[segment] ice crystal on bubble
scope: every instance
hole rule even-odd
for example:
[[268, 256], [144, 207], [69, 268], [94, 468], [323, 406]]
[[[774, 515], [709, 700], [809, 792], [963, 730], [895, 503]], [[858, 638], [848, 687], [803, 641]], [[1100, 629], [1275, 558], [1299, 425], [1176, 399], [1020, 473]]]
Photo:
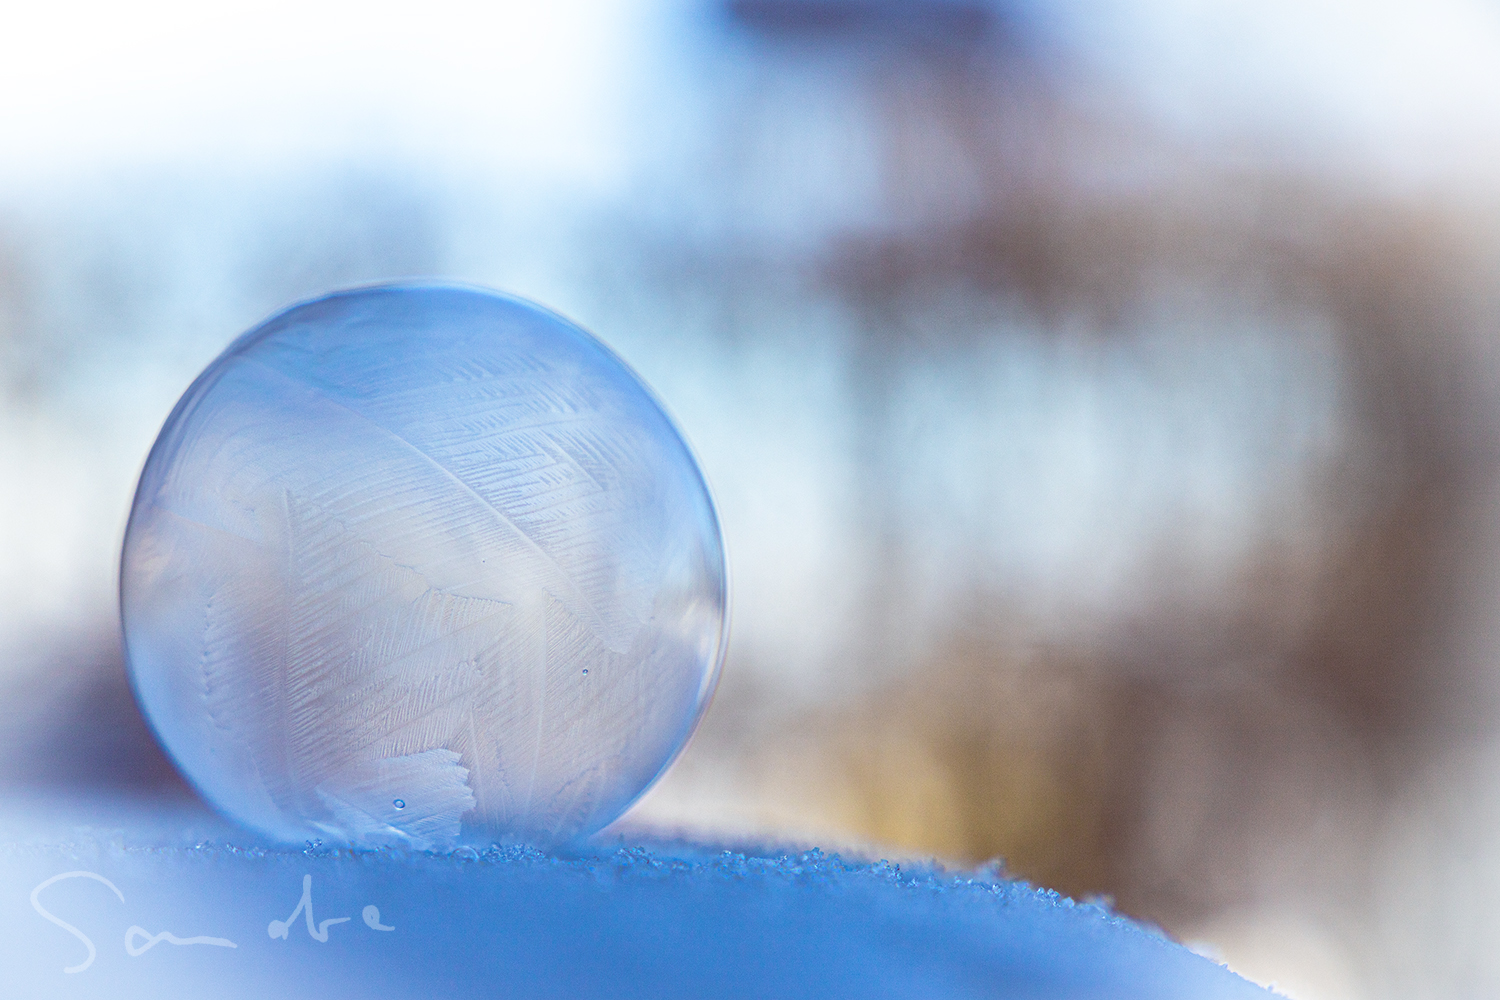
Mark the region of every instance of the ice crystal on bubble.
[[533, 304], [475, 289], [417, 284], [356, 290], [296, 306], [236, 340], [191, 386], [165, 424], [141, 476], [122, 556], [122, 611], [133, 681], [156, 733], [188, 778], [226, 814], [283, 840], [443, 847], [465, 835], [553, 843], [591, 832], [613, 820], [660, 774], [685, 742], [709, 698], [723, 651], [726, 591], [722, 545], [712, 502], [693, 458], [667, 416], [634, 374], [588, 333]]

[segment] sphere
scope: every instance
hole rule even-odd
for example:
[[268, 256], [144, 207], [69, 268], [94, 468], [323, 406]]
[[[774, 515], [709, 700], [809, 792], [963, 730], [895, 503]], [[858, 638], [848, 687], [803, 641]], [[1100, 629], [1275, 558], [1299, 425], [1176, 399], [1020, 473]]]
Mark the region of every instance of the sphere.
[[198, 377], [172, 411], [145, 463], [127, 527], [121, 570], [122, 617], [133, 685], [158, 738], [189, 780], [221, 812], [278, 840], [439, 848], [475, 838], [554, 844], [594, 832], [619, 816], [666, 768], [687, 741], [712, 693], [726, 642], [726, 564], [714, 505], [699, 469], [674, 425], [639, 378], [590, 334], [547, 310], [511, 297], [468, 287], [404, 284], [347, 291], [293, 307], [239, 338]]

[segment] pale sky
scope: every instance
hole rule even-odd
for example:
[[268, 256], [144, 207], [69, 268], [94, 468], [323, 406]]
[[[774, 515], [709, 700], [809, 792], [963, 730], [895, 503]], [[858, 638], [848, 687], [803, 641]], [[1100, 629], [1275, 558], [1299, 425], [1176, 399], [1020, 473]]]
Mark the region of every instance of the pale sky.
[[[0, 183], [138, 166], [244, 163], [253, 165], [369, 153], [499, 171], [532, 182], [605, 188], [618, 183], [633, 151], [631, 125], [687, 39], [674, 28], [714, 7], [685, 0], [557, 0], [547, 3], [481, 3], [447, 0], [419, 5], [335, 0], [105, 3], [98, 0], [22, 3], [10, 0], [0, 33]], [[1044, 39], [1079, 60], [1080, 73], [1136, 100], [1164, 120], [1212, 141], [1318, 158], [1360, 170], [1486, 178], [1500, 155], [1500, 3], [1477, 0], [1025, 0]]]
[[406, 158], [470, 161], [537, 180], [554, 179], [588, 184], [606, 182], [619, 165], [619, 104], [628, 94], [643, 10], [615, 0], [551, 0], [547, 3], [432, 2], [419, 5], [331, 0], [107, 3], [94, 0], [66, 0], [48, 4], [11, 3], [0, 40], [0, 162], [11, 177], [160, 165], [285, 165], [281, 161], [345, 156], [365, 150]]

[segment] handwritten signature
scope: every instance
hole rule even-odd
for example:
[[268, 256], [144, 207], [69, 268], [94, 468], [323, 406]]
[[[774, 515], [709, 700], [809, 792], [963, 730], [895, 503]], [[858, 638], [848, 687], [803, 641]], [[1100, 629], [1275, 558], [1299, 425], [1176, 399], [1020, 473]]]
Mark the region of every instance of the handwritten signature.
[[[303, 876], [303, 892], [296, 908], [286, 920], [271, 920], [267, 929], [270, 938], [288, 939], [290, 927], [300, 913], [304, 914], [309, 935], [315, 940], [325, 943], [329, 940], [329, 926], [347, 922], [352, 918], [346, 917], [330, 918], [316, 923], [313, 913], [312, 888], [312, 875]], [[362, 912], [362, 919], [367, 926], [376, 931], [395, 931], [394, 927], [381, 924], [379, 910], [373, 905], [366, 905]]]
[[[124, 904], [125, 896], [114, 883], [98, 873], [84, 871], [71, 871], [52, 876], [35, 887], [30, 894], [31, 905], [40, 916], [69, 933], [81, 942], [87, 950], [87, 956], [81, 964], [63, 968], [65, 974], [81, 973], [93, 965], [98, 951], [91, 939], [79, 929], [46, 909], [40, 900], [41, 892], [60, 881], [80, 878], [93, 880], [104, 885]], [[335, 917], [317, 921], [313, 912], [312, 874], [303, 875], [302, 895], [292, 913], [284, 920], [271, 920], [267, 928], [268, 934], [272, 939], [286, 940], [299, 914], [304, 916], [309, 936], [321, 943], [329, 942], [329, 927], [350, 921], [351, 917]], [[124, 946], [129, 957], [139, 957], [162, 942], [177, 946], [195, 945], [228, 948], [239, 948], [236, 943], [225, 938], [202, 935], [183, 938], [169, 931], [154, 934], [137, 925], [132, 925], [125, 931]], [[372, 904], [362, 909], [361, 917], [366, 926], [375, 931], [392, 932], [395, 928], [381, 922], [379, 909]]]
[[[87, 950], [87, 958], [81, 964], [64, 968], [63, 973], [77, 974], [91, 967], [98, 953], [91, 939], [77, 928], [48, 911], [41, 903], [39, 897], [43, 890], [60, 881], [77, 878], [92, 879], [108, 887], [123, 904], [125, 896], [110, 880], [94, 872], [75, 871], [58, 874], [44, 881], [32, 890], [30, 897], [31, 905], [42, 917], [66, 931], [83, 943]], [[138, 957], [162, 941], [175, 945], [203, 945], [232, 948], [238, 947], [235, 943], [223, 938], [204, 936], [180, 938], [168, 931], [154, 935], [139, 926], [133, 925], [125, 932], [124, 945], [130, 957]]]

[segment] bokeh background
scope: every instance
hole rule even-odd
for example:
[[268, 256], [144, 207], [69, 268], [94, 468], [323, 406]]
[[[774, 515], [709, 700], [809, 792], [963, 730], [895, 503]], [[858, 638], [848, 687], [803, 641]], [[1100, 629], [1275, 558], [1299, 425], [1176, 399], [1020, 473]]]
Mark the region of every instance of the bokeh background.
[[89, 794], [188, 795], [141, 720], [124, 675], [114, 606], [117, 553], [136, 474], [163, 418], [192, 377], [234, 336], [288, 303], [343, 285], [437, 275], [495, 286], [548, 304], [594, 330], [652, 382], [697, 450], [720, 503], [734, 577], [734, 640], [717, 699], [688, 752], [626, 822], [711, 839], [763, 839], [990, 865], [1079, 897], [1098, 896], [1301, 1000], [1500, 996], [1500, 378], [1500, 4], [1489, 0], [574, 0], [551, 3], [4, 3], [0, 20], [0, 783]]

